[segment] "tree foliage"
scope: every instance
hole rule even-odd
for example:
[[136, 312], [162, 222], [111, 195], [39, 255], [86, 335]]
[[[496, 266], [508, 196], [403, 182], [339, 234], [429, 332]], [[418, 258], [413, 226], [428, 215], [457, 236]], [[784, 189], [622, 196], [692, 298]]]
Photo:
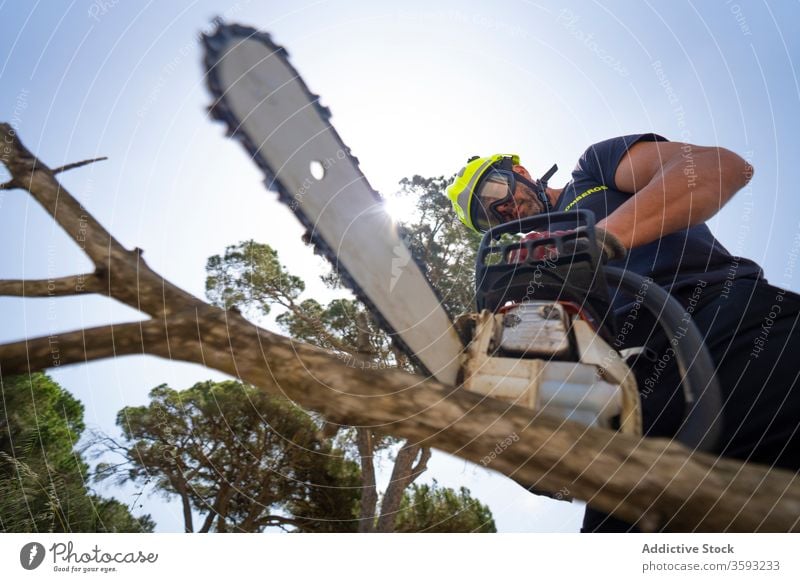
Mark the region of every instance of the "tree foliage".
[[207, 260], [206, 294], [212, 303], [226, 309], [233, 307], [248, 309], [253, 309], [253, 314], [268, 315], [274, 303], [287, 308], [295, 306], [299, 296], [305, 289], [305, 284], [302, 279], [291, 274], [280, 264], [276, 250], [249, 240], [239, 245], [228, 247], [223, 256], [215, 255]]
[[474, 310], [474, 277], [476, 257], [480, 236], [462, 225], [456, 218], [449, 201], [443, 193], [450, 179], [442, 177], [426, 178], [416, 175], [411, 178], [404, 178], [400, 183], [401, 189], [397, 196], [413, 198], [417, 211], [413, 218], [401, 226], [401, 232], [410, 247], [417, 262], [424, 270], [433, 287], [439, 292], [444, 307], [453, 316]]
[[87, 486], [89, 468], [76, 446], [84, 430], [83, 405], [68, 392], [43, 373], [4, 378], [2, 382], [2, 408], [0, 412], [0, 532], [151, 532], [155, 525], [148, 515], [135, 519], [121, 502], [96, 495]]
[[[223, 255], [212, 256], [207, 263], [206, 291], [210, 300], [219, 306], [228, 309], [234, 308], [251, 317], [269, 314], [275, 305], [285, 308], [275, 319], [292, 337], [335, 352], [354, 366], [395, 367], [413, 371], [413, 365], [379, 326], [376, 320], [360, 301], [348, 298], [339, 298], [323, 304], [313, 298], [302, 298], [305, 283], [281, 264], [275, 250], [268, 245], [249, 240], [227, 248]], [[473, 275], [477, 237], [456, 222], [448, 201], [442, 194], [447, 181], [443, 178], [424, 178], [417, 176], [402, 181], [397, 197], [413, 199], [416, 213], [406, 224], [399, 225], [399, 232], [409, 246], [415, 259], [440, 295], [444, 306], [451, 314], [470, 310], [473, 296]], [[391, 531], [406, 487], [426, 469], [430, 451], [418, 445], [404, 444], [391, 436], [364, 427], [346, 433], [350, 437], [343, 448], [354, 453], [361, 466], [362, 488], [359, 531]], [[374, 460], [379, 451], [396, 448], [392, 480], [381, 498], [376, 490]], [[339, 285], [336, 272], [322, 275], [323, 281], [334, 289]]]
[[195, 531], [192, 510], [205, 516], [200, 532], [217, 531], [257, 532], [272, 526], [308, 531], [350, 531], [356, 527], [353, 511], [358, 499], [358, 467], [333, 447], [331, 441], [321, 436], [318, 425], [307, 413], [286, 400], [234, 381], [216, 382], [199, 382], [187, 390], [177, 391], [164, 384], [152, 389], [148, 406], [127, 407], [119, 412], [117, 421], [126, 442], [110, 446], [124, 457], [123, 464], [102, 466], [106, 476], [116, 475], [120, 481], [151, 482], [156, 489], [169, 497], [177, 496], [182, 504], [186, 531]]
[[471, 496], [469, 489], [463, 487], [457, 492], [450, 488], [441, 488], [435, 480], [430, 484], [413, 484], [403, 497], [401, 508], [395, 526], [395, 532], [415, 532], [438, 533], [455, 532], [496, 533], [496, 527], [489, 508]]

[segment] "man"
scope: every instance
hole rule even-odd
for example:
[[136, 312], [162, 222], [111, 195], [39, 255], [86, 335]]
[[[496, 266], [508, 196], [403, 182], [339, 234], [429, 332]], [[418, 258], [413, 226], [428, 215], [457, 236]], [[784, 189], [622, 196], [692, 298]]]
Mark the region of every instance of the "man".
[[[760, 267], [751, 260], [731, 256], [712, 235], [705, 223], [752, 177], [752, 167], [738, 155], [726, 149], [670, 142], [655, 133], [617, 137], [590, 146], [579, 159], [569, 182], [561, 189], [547, 187], [546, 180], [534, 181], [516, 156], [498, 155], [470, 160], [446, 191], [461, 222], [480, 233], [495, 225], [536, 214], [584, 209], [593, 211], [597, 221], [597, 238], [608, 264], [648, 276], [671, 293], [694, 318], [714, 361], [724, 400], [720, 455], [792, 470], [800, 470], [800, 358], [800, 296], [767, 284]], [[636, 346], [647, 347], [630, 364], [636, 376], [642, 400], [645, 435], [672, 438], [678, 429], [684, 407], [679, 374], [668, 349], [669, 342], [653, 318], [642, 313], [630, 318], [631, 297], [613, 296], [618, 322], [627, 322], [629, 331], [619, 349]], [[587, 508], [583, 531], [628, 531], [636, 527]]]

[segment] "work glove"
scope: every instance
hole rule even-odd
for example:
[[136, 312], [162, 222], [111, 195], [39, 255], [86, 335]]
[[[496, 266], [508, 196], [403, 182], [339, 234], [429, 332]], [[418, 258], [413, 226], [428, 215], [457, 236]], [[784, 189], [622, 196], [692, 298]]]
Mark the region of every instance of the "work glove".
[[[618, 238], [610, 232], [595, 226], [595, 235], [597, 244], [601, 251], [604, 262], [620, 260], [626, 257], [627, 253], [626, 249]], [[587, 226], [581, 226], [576, 229], [577, 232], [588, 230]]]
[[[601, 261], [604, 262], [619, 260], [625, 257], [627, 253], [625, 248], [616, 236], [601, 228], [595, 227], [595, 233], [597, 244], [601, 252]], [[564, 242], [564, 253], [569, 255], [581, 252], [588, 251], [589, 243], [588, 234]], [[573, 230], [567, 230], [532, 232], [524, 236], [522, 240], [538, 240], [554, 236], [560, 236], [574, 232], [580, 233], [589, 229], [585, 225]], [[533, 248], [533, 259], [539, 261], [549, 259], [554, 260], [559, 257], [555, 245], [546, 245]], [[527, 255], [527, 249], [523, 248], [509, 252], [508, 259], [509, 263], [526, 261]]]

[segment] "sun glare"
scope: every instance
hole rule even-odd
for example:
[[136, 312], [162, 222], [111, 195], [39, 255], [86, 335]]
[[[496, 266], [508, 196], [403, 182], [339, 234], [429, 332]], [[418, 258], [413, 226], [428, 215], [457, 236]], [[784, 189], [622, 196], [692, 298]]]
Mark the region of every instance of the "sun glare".
[[388, 195], [384, 197], [384, 207], [386, 211], [395, 222], [412, 222], [415, 217], [417, 209], [415, 200], [411, 196]]

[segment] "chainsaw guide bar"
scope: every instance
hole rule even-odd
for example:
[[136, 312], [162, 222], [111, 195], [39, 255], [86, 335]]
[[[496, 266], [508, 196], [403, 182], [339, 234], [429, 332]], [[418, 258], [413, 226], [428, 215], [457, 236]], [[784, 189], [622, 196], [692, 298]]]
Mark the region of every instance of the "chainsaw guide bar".
[[426, 372], [445, 384], [456, 385], [463, 346], [438, 296], [398, 235], [394, 222], [386, 212], [380, 195], [371, 187], [348, 148], [330, 122], [330, 111], [319, 104], [319, 97], [311, 92], [289, 61], [287, 50], [273, 42], [269, 34], [244, 26], [219, 22], [213, 34], [204, 35], [206, 82], [214, 100], [209, 109], [212, 116], [226, 124], [229, 136], [239, 140], [264, 173], [266, 188], [278, 191], [279, 200], [290, 208], [308, 231], [311, 241], [336, 269], [342, 280], [368, 308], [381, 326], [391, 335], [396, 345]]

